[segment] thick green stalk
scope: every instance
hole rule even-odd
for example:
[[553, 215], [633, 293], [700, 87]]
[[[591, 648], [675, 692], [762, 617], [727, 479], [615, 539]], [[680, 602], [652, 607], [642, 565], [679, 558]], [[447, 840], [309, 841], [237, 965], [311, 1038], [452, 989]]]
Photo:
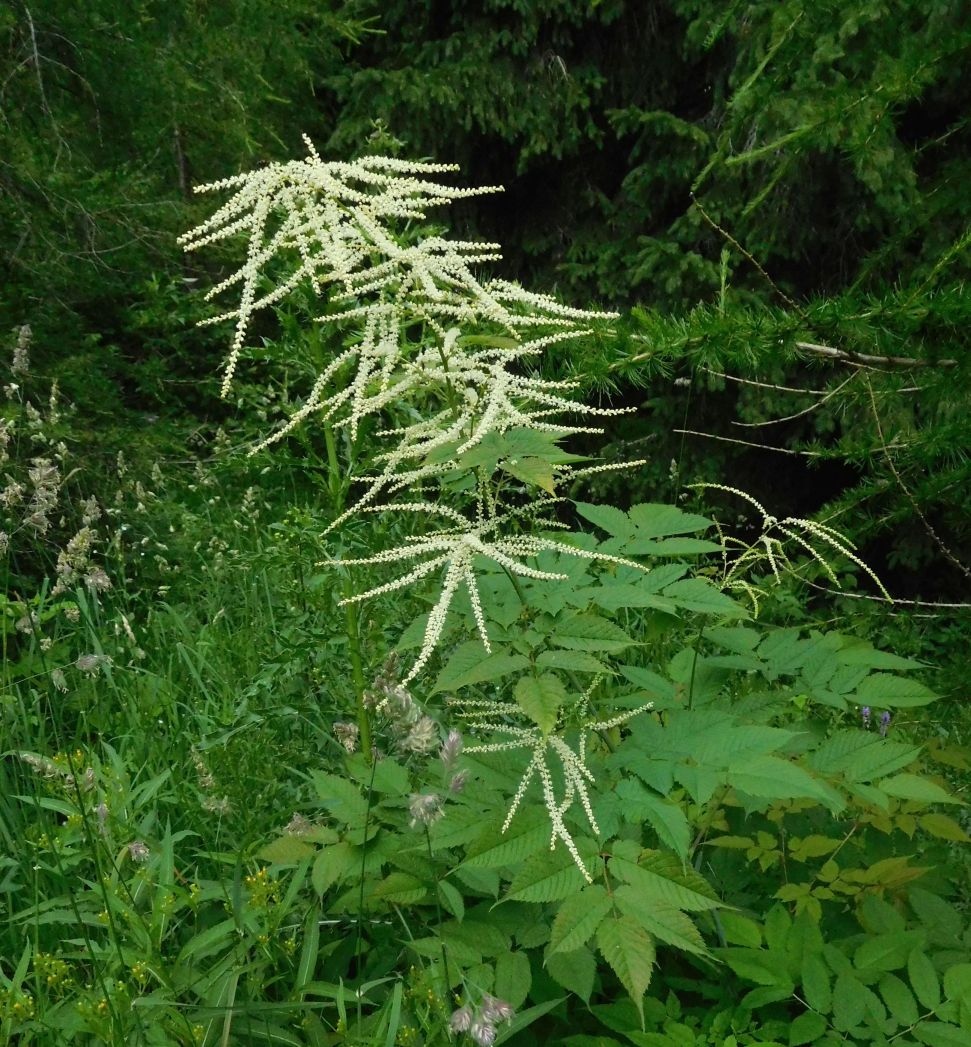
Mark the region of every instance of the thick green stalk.
[[[372, 745], [369, 719], [364, 700], [366, 686], [360, 642], [360, 623], [356, 604], [344, 603], [345, 627], [348, 644], [352, 679], [357, 705], [357, 719], [361, 749], [368, 759], [372, 760]], [[335, 438], [331, 426], [326, 426], [324, 430], [329, 469], [328, 484], [334, 511], [337, 516], [344, 510], [345, 492]], [[345, 601], [353, 595], [350, 579], [345, 576], [342, 580], [342, 593]]]

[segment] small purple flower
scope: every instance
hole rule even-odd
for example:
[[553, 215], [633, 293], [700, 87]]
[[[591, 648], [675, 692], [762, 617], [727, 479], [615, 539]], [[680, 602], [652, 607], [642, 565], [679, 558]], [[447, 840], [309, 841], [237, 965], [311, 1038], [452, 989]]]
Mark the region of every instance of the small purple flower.
[[880, 736], [885, 738], [887, 735], [891, 721], [891, 715], [889, 711], [885, 711], [881, 714], [880, 721]]
[[449, 1028], [452, 1032], [461, 1033], [468, 1032], [472, 1026], [473, 1016], [472, 1010], [467, 1004], [453, 1012], [449, 1020]]
[[871, 720], [871, 709], [868, 705], [861, 708], [861, 717], [864, 728], [869, 728]]
[[462, 792], [467, 782], [469, 775], [467, 770], [463, 769], [454, 775], [450, 781], [448, 788], [451, 793], [458, 793]]
[[470, 1035], [474, 1042], [482, 1047], [491, 1047], [496, 1038], [496, 1029], [493, 1024], [480, 1017], [472, 1025], [470, 1031]]

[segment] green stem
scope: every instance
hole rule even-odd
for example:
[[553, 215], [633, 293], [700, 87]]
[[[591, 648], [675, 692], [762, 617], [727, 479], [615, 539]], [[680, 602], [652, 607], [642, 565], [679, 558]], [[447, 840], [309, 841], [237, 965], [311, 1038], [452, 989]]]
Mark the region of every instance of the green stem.
[[[373, 760], [372, 744], [368, 712], [364, 702], [364, 696], [366, 687], [360, 643], [360, 631], [357, 604], [345, 604], [345, 621], [348, 640], [353, 682], [357, 703], [357, 721], [359, 729], [361, 750], [369, 761]], [[352, 595], [349, 580], [345, 580], [343, 590], [346, 598]]]
[[[369, 761], [373, 759], [371, 734], [368, 713], [364, 700], [366, 686], [360, 640], [360, 621], [356, 604], [344, 603], [346, 637], [347, 635], [352, 679], [356, 701], [356, 714], [361, 749]], [[328, 486], [335, 514], [339, 515], [344, 509], [345, 488], [342, 482], [342, 475], [335, 437], [331, 426], [326, 426], [324, 431], [328, 462]], [[354, 595], [349, 578], [342, 579], [342, 594], [345, 601]]]

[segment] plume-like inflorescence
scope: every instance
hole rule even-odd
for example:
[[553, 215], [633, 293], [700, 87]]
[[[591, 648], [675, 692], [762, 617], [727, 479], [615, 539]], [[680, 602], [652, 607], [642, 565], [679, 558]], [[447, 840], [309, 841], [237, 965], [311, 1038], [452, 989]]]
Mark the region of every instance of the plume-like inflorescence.
[[[233, 293], [238, 304], [207, 322], [235, 322], [223, 385], [228, 392], [255, 313], [279, 303], [300, 286], [328, 299], [328, 310], [317, 319], [344, 331], [331, 360], [322, 366], [303, 405], [255, 451], [279, 439], [306, 420], [315, 419], [357, 440], [364, 420], [379, 418], [367, 431], [380, 440], [367, 475], [352, 477], [364, 487], [355, 505], [338, 515], [327, 530], [340, 526], [353, 513], [402, 513], [417, 523], [415, 535], [373, 555], [330, 562], [355, 567], [397, 568], [397, 576], [341, 601], [352, 604], [438, 577], [439, 589], [425, 626], [419, 653], [395, 695], [425, 667], [443, 636], [452, 602], [464, 588], [483, 647], [492, 650], [479, 579], [484, 564], [515, 579], [562, 581], [567, 575], [538, 566], [540, 556], [552, 553], [637, 568], [639, 564], [549, 536], [562, 526], [549, 512], [559, 502], [554, 485], [606, 466], [574, 469], [575, 458], [555, 446], [567, 434], [601, 432], [585, 422], [623, 412], [575, 400], [577, 382], [547, 379], [536, 366], [544, 350], [590, 334], [593, 326], [615, 314], [571, 308], [546, 295], [478, 274], [483, 263], [499, 259], [499, 245], [417, 236], [412, 227], [434, 207], [496, 188], [457, 189], [436, 180], [456, 167], [376, 157], [325, 164], [308, 141], [308, 157], [200, 187], [201, 191], [226, 190], [234, 194], [217, 212], [182, 239], [188, 251], [238, 236], [248, 241], [243, 265], [209, 292], [209, 298]], [[551, 822], [551, 847], [562, 841], [587, 879], [589, 875], [564, 818], [577, 800], [594, 832], [599, 832], [590, 801], [586, 746], [589, 732], [618, 726], [640, 709], [600, 723], [587, 715], [588, 691], [575, 705], [572, 726], [580, 731], [575, 749], [564, 740], [565, 720], [549, 733], [528, 722], [514, 703], [465, 703], [469, 726], [508, 739], [465, 747], [471, 753], [527, 748], [531, 755], [506, 820], [508, 826], [532, 781], [538, 779]], [[412, 796], [413, 822], [427, 824], [440, 814], [438, 797]]]
[[[587, 744], [591, 734], [623, 725], [636, 716], [653, 708], [652, 702], [601, 721], [591, 718], [588, 709], [590, 697], [599, 680], [595, 680], [590, 688], [581, 696], [571, 712], [578, 734], [576, 746], [572, 749], [563, 736], [566, 726], [562, 710], [556, 730], [547, 733], [534, 724], [527, 722], [519, 705], [507, 702], [451, 700], [450, 704], [461, 705], [458, 714], [466, 719], [470, 729], [487, 731], [492, 735], [503, 735], [510, 740], [464, 746], [465, 753], [495, 753], [526, 749], [531, 752], [531, 757], [521, 778], [502, 827], [502, 833], [508, 829], [534, 778], [539, 780], [544, 803], [550, 818], [551, 829], [550, 850], [554, 850], [558, 841], [563, 843], [586, 880], [593, 881], [564, 819], [578, 799], [590, 827], [596, 835], [601, 835], [587, 787], [596, 782], [586, 763]], [[555, 756], [563, 783], [563, 792], [558, 797], [549, 756]]]

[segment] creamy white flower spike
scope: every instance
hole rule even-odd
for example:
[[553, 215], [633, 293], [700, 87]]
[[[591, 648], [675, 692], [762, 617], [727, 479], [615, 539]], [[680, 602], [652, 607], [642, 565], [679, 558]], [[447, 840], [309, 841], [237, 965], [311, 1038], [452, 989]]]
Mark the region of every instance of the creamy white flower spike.
[[[547, 733], [528, 721], [522, 710], [515, 703], [449, 699], [459, 715], [467, 719], [469, 728], [506, 736], [511, 740], [464, 746], [465, 753], [496, 753], [524, 749], [531, 750], [531, 757], [522, 776], [502, 827], [503, 834], [507, 831], [534, 778], [538, 778], [551, 825], [550, 850], [555, 849], [557, 841], [562, 841], [587, 882], [593, 881], [564, 819], [577, 798], [593, 832], [600, 836], [600, 830], [593, 811], [587, 786], [596, 782], [586, 763], [586, 747], [590, 733], [616, 727], [653, 708], [652, 702], [601, 721], [588, 717], [588, 702], [598, 680], [596, 680], [580, 698], [575, 707], [579, 736], [576, 748], [572, 750], [561, 735], [565, 727], [562, 710], [556, 729]], [[548, 757], [551, 753], [557, 758], [564, 785], [563, 796], [557, 797]]]

